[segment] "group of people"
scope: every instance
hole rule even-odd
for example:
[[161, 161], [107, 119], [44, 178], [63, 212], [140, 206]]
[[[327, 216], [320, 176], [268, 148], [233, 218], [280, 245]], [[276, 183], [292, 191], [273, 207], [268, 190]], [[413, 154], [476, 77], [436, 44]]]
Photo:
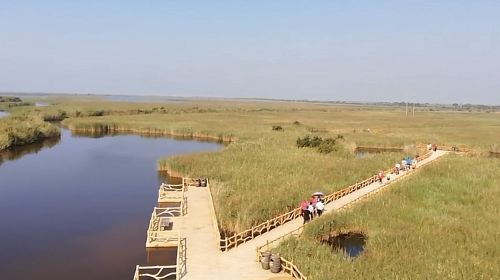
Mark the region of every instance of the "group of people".
[[438, 148], [437, 144], [428, 144], [427, 146], [427, 150], [431, 150], [435, 152], [436, 152]]
[[408, 156], [402, 159], [401, 163], [396, 163], [393, 169], [390, 173], [386, 175], [384, 171], [382, 169], [377, 175], [377, 177], [380, 184], [382, 184], [384, 178], [387, 178], [387, 181], [390, 181], [394, 175], [399, 175], [400, 171], [405, 171], [418, 168], [417, 167], [417, 161], [418, 155], [414, 158], [412, 158]]
[[325, 203], [322, 195], [314, 195], [309, 199], [311, 200], [304, 200], [301, 204], [301, 214], [303, 217], [304, 222], [302, 223], [304, 224], [310, 221], [316, 216], [320, 217], [325, 210]]
[[199, 178], [195, 180], [195, 185], [198, 187], [206, 187], [207, 185], [207, 179], [205, 178]]
[[[323, 195], [314, 195], [308, 200], [304, 200], [301, 204], [301, 214], [304, 220], [304, 224], [312, 220], [316, 216], [320, 217], [325, 210]], [[391, 180], [393, 176], [398, 175], [401, 171], [405, 171], [417, 168], [417, 162], [418, 154], [416, 157], [412, 158], [408, 156], [402, 159], [401, 163], [396, 163], [393, 169], [390, 173], [386, 175], [382, 169], [377, 175], [378, 181], [382, 184], [384, 178], [387, 178], [387, 181]], [[426, 147], [430, 150], [437, 151], [437, 144], [430, 144]]]

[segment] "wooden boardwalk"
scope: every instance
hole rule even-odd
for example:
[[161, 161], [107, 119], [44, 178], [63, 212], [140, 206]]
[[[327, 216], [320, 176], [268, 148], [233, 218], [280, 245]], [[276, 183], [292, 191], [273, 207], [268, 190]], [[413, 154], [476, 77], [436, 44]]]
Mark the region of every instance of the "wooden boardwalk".
[[[278, 238], [301, 227], [302, 219], [298, 218], [280, 226], [226, 252], [219, 251], [219, 233], [214, 220], [213, 206], [208, 188], [200, 187], [191, 187], [187, 193], [187, 214], [178, 218], [176, 229], [186, 241], [186, 252], [185, 275], [181, 278], [187, 280], [210, 279], [269, 279], [276, 276], [267, 270], [262, 270], [259, 263], [255, 261], [256, 253], [256, 248], [264, 245], [268, 242]], [[437, 159], [447, 153], [446, 151], [437, 151], [428, 158], [419, 162], [417, 170], [403, 172], [398, 175], [393, 176], [392, 180], [386, 181], [382, 184], [376, 182], [345, 196], [326, 205], [327, 213], [340, 209], [356, 201], [380, 190], [407, 175], [416, 172], [421, 167]]]

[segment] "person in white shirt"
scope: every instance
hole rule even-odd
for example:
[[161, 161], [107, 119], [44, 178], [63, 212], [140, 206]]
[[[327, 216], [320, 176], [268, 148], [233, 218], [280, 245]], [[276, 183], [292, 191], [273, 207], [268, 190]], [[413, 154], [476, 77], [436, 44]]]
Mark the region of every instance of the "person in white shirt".
[[399, 171], [401, 170], [401, 165], [398, 163], [396, 163], [395, 168], [395, 174], [398, 175], [399, 175]]
[[314, 216], [314, 207], [312, 202], [311, 201], [308, 207], [310, 218], [310, 220], [312, 220]]
[[324, 211], [324, 204], [322, 200], [319, 200], [316, 204], [316, 209], [318, 217], [320, 217]]
[[417, 159], [416, 158], [412, 160], [412, 169], [416, 169], [417, 167]]
[[401, 162], [401, 169], [402, 171], [406, 171], [407, 163], [405, 159], [404, 158]]

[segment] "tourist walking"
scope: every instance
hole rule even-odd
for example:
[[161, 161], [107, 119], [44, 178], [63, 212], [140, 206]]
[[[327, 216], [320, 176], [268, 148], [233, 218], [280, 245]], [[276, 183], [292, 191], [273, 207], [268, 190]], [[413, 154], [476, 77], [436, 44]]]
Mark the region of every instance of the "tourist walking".
[[307, 200], [304, 200], [301, 204], [301, 213], [303, 217], [303, 224], [307, 223], [309, 221], [310, 217], [309, 208], [308, 209], [309, 204]]
[[315, 209], [312, 202], [311, 201], [308, 207], [308, 211], [310, 216], [310, 220], [314, 219], [313, 218]]
[[324, 202], [321, 200], [319, 200], [316, 204], [316, 210], [318, 217], [320, 217], [324, 211]]
[[401, 169], [402, 171], [406, 171], [406, 161], [404, 158], [401, 162]]
[[409, 156], [407, 156], [405, 160], [406, 164], [406, 170], [411, 170], [412, 158]]
[[415, 157], [412, 161], [412, 169], [416, 169], [417, 167], [417, 160]]
[[381, 185], [383, 183], [383, 179], [385, 176], [384, 172], [382, 171], [383, 170], [379, 171], [378, 175], [378, 179]]
[[300, 206], [301, 210], [301, 215], [303, 215], [304, 211], [305, 209], [306, 211], [308, 207], [308, 203], [309, 204], [307, 200], [304, 200], [301, 204]]

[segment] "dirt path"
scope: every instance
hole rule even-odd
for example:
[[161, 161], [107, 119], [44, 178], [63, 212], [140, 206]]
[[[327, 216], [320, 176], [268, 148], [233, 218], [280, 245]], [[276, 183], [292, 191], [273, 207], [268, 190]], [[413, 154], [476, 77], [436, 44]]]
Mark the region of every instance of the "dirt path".
[[[188, 280], [209, 279], [257, 279], [261, 280], [279, 276], [268, 271], [262, 270], [259, 263], [255, 262], [255, 256], [257, 247], [299, 228], [302, 224], [301, 217], [276, 228], [226, 252], [220, 252], [218, 245], [218, 231], [213, 222], [213, 214], [209, 191], [205, 188], [190, 188], [187, 193], [188, 209], [188, 214], [183, 217], [178, 228], [186, 239], [186, 274], [182, 279]], [[402, 173], [390, 181], [382, 184], [376, 182], [326, 205], [327, 213], [337, 210], [359, 199], [376, 192], [399, 179], [415, 172], [416, 170]], [[442, 151], [437, 151], [433, 155], [419, 163], [417, 169], [437, 159], [448, 152]]]

